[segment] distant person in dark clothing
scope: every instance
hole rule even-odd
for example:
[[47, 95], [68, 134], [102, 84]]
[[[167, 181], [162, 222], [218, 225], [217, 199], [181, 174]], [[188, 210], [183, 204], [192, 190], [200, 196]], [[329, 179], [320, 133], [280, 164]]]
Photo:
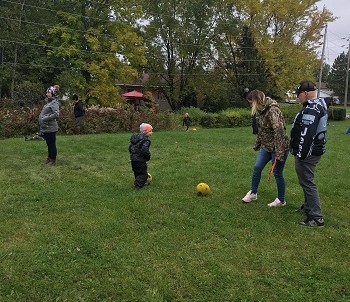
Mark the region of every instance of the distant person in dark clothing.
[[252, 126], [253, 134], [256, 135], [258, 134], [258, 126], [256, 118], [256, 114], [255, 114], [253, 115], [252, 116]]
[[183, 126], [186, 126], [186, 131], [188, 131], [190, 126], [192, 122], [191, 117], [190, 119], [189, 113], [185, 113], [183, 119]]
[[151, 157], [150, 148], [151, 142], [149, 138], [153, 133], [153, 127], [149, 124], [143, 122], [140, 126], [140, 133], [133, 133], [131, 137], [130, 142], [129, 148], [131, 164], [135, 179], [134, 182], [135, 189], [140, 189], [149, 183], [147, 181], [148, 174], [147, 169], [147, 161], [149, 161]]
[[85, 113], [85, 111], [84, 106], [82, 102], [79, 98], [78, 95], [74, 94], [72, 100], [73, 98], [74, 104], [74, 110], [75, 122], [75, 126], [76, 134], [80, 134], [81, 132], [81, 128], [83, 121]]
[[[258, 133], [258, 126], [256, 116], [256, 114], [253, 114], [252, 117], [252, 130], [254, 135], [257, 135]], [[251, 94], [252, 93], [248, 94], [247, 99], [249, 104], [252, 105], [252, 100], [249, 98], [251, 98]]]

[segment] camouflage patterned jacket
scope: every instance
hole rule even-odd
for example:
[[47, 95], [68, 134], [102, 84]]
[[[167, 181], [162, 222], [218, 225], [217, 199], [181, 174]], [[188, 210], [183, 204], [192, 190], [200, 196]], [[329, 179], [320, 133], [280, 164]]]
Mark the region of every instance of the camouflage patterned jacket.
[[268, 152], [276, 152], [276, 158], [281, 161], [285, 160], [284, 159], [284, 155], [285, 151], [289, 149], [289, 139], [286, 133], [285, 122], [281, 111], [276, 101], [270, 100], [266, 105], [263, 110], [257, 112], [256, 119], [257, 117], [257, 123], [259, 128], [255, 146], [254, 145], [254, 150], [258, 150], [262, 148]]

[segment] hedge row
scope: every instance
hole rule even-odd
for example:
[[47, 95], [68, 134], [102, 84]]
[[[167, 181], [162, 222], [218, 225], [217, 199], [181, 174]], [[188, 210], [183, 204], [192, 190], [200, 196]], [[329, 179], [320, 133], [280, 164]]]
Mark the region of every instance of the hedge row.
[[[199, 126], [207, 128], [227, 128], [247, 126], [251, 126], [251, 116], [249, 108], [243, 109], [232, 109], [219, 113], [206, 113], [197, 108], [182, 108], [179, 113], [165, 112], [157, 113], [150, 111], [137, 111], [130, 109], [118, 109], [94, 107], [87, 109], [82, 133], [104, 133], [132, 131], [137, 131], [139, 126], [143, 121], [152, 124], [156, 130], [168, 130], [181, 128], [183, 112], [189, 112], [194, 126]], [[35, 108], [0, 109], [0, 137], [5, 138], [31, 135], [39, 131], [37, 121], [41, 108], [36, 106]], [[60, 133], [65, 134], [74, 134], [74, 118], [73, 111], [71, 106], [66, 106], [61, 109], [59, 121]], [[282, 104], [281, 108], [287, 124], [291, 124], [296, 114], [301, 108], [297, 105], [286, 105]], [[344, 120], [346, 116], [346, 109], [337, 107], [330, 107], [329, 112], [330, 119], [337, 120]]]

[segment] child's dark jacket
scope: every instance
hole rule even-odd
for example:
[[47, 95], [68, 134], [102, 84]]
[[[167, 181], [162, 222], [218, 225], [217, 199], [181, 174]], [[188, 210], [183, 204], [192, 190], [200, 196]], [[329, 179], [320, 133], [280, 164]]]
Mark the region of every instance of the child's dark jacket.
[[191, 118], [188, 116], [187, 116], [183, 118], [183, 126], [190, 126], [192, 122]]
[[143, 133], [134, 133], [131, 137], [129, 146], [130, 158], [131, 161], [140, 161], [142, 162], [149, 161], [151, 157], [151, 154], [149, 150], [151, 143], [151, 142], [147, 136]]

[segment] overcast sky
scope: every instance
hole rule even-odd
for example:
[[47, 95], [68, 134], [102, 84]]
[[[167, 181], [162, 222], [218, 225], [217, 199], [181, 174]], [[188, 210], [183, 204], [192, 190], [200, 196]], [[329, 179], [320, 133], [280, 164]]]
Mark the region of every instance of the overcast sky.
[[343, 52], [347, 53], [347, 50], [349, 45], [349, 41], [341, 38], [350, 38], [350, 0], [322, 0], [317, 3], [318, 7], [322, 9], [324, 5], [325, 7], [333, 13], [334, 16], [339, 18], [333, 22], [328, 24], [326, 44], [325, 53], [325, 63], [332, 65], [335, 59]]

